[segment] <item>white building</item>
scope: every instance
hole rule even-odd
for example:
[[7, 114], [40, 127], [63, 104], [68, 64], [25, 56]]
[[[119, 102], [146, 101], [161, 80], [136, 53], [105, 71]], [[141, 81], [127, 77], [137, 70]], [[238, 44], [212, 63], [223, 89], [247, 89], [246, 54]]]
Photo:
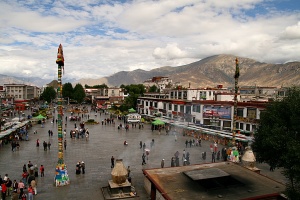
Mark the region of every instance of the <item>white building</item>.
[[7, 98], [8, 97], [11, 97], [15, 99], [16, 100], [31, 100], [40, 96], [41, 92], [41, 91], [38, 87], [34, 86], [27, 85], [23, 84], [4, 84], [5, 89]]
[[162, 91], [164, 90], [168, 87], [172, 85], [172, 80], [167, 77], [166, 77], [158, 76], [160, 77], [155, 77], [148, 79], [145, 81], [144, 81], [143, 85], [145, 85], [145, 86], [148, 90], [151, 86], [156, 85], [157, 87], [160, 91], [160, 92], [164, 92]]

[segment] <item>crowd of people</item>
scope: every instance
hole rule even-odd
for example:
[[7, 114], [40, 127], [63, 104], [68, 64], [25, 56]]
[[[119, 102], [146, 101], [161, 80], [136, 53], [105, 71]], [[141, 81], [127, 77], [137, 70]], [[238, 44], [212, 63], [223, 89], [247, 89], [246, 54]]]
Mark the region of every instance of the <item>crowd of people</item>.
[[22, 174], [17, 178], [12, 181], [12, 179], [7, 175], [9, 174], [5, 174], [3, 178], [2, 178], [0, 174], [0, 188], [1, 196], [2, 200], [5, 200], [9, 198], [13, 200], [19, 200], [17, 199], [28, 200], [33, 200], [33, 195], [37, 195], [38, 194], [37, 185], [37, 180], [40, 173], [40, 177], [44, 177], [44, 173], [45, 169], [43, 165], [41, 165], [38, 169], [38, 165], [33, 165], [30, 160], [27, 165], [25, 163], [23, 166], [22, 170]]
[[[184, 148], [181, 161], [179, 156], [179, 151], [176, 151], [174, 155], [170, 156], [171, 160], [170, 166], [173, 167], [180, 166], [180, 162], [184, 165], [190, 165], [191, 161], [191, 156], [201, 156], [204, 161], [206, 158], [206, 152], [209, 152], [209, 149], [205, 149], [201, 146], [202, 137], [193, 137], [193, 134], [188, 134], [183, 130], [181, 131], [173, 126], [166, 126], [166, 138], [171, 132], [175, 137], [175, 141], [177, 141], [177, 136], [185, 136], [186, 139], [182, 146]], [[5, 195], [13, 195], [15, 192], [19, 198], [25, 195], [29, 198], [30, 197], [37, 194], [36, 185], [39, 174], [42, 178], [44, 175], [44, 168], [37, 169], [37, 165], [30, 165], [32, 166], [24, 165], [23, 172], [21, 180], [17, 181], [18, 178], [12, 182], [16, 182], [18, 186], [15, 191], [6, 178], [6, 182], [2, 181], [1, 185], [6, 184], [2, 188], [1, 195], [5, 190]], [[155, 150], [154, 139], [150, 141], [140, 141], [139, 146], [141, 150], [142, 164], [143, 166], [154, 161], [154, 159], [148, 159], [151, 149]], [[89, 138], [89, 130], [84, 126], [84, 122], [80, 122], [77, 127], [78, 122], [74, 121], [74, 127], [70, 131], [70, 138], [77, 139]], [[135, 123], [129, 124], [124, 121], [124, 123], [117, 122], [118, 118], [114, 119], [111, 115], [109, 118], [105, 117], [102, 121], [102, 126], [118, 123], [118, 130], [125, 128], [128, 131], [130, 127], [131, 130], [137, 128], [142, 129], [144, 125], [141, 123], [133, 124]], [[212, 145], [211, 157], [213, 162], [223, 159], [225, 159], [224, 149], [218, 151], [217, 142], [213, 142]], [[85, 174], [85, 162], [81, 161], [76, 163], [77, 158], [73, 165], [76, 168], [75, 172], [77, 175], [81, 174]], [[49, 142], [43, 141], [43, 145], [44, 151], [49, 151], [51, 146], [50, 139], [53, 135], [53, 130], [44, 131], [49, 134]], [[169, 164], [169, 160], [160, 158], [155, 161], [155, 162], [159, 163], [162, 168]], [[63, 131], [63, 144], [64, 150], [66, 150], [67, 144], [67, 130], [66, 127]], [[199, 155], [191, 155], [187, 150], [195, 147], [199, 148]], [[111, 157], [111, 168], [114, 168], [115, 157]], [[124, 142], [124, 146], [128, 146], [127, 137], [126, 140], [121, 140], [120, 143]], [[38, 138], [36, 141], [36, 147], [40, 147], [40, 142]], [[154, 135], [156, 131], [160, 132], [162, 128], [157, 130], [153, 128], [152, 133]], [[129, 166], [128, 168], [128, 177], [131, 181]], [[10, 194], [7, 188], [12, 188]], [[119, 120], [125, 120], [122, 116]], [[66, 119], [65, 123], [67, 123], [67, 115]], [[115, 132], [121, 133], [121, 131], [117, 131]], [[137, 144], [136, 143], [138, 149], [138, 142]], [[15, 146], [14, 150], [16, 150]], [[2, 199], [6, 199], [2, 197]], [[73, 172], [74, 174], [74, 167]]]

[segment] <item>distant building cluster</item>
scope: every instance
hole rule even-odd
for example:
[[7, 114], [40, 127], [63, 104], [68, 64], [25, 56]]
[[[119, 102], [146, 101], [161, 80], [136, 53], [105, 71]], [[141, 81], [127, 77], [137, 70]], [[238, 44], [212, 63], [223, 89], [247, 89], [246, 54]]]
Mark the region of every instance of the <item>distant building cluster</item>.
[[[147, 92], [137, 100], [137, 112], [142, 115], [149, 116], [159, 116], [163, 118], [180, 122], [194, 124], [203, 127], [218, 130], [233, 130], [234, 104], [234, 92], [233, 88], [224, 88], [222, 84], [215, 87], [199, 88], [184, 88], [178, 83], [174, 83], [170, 78], [160, 76], [154, 77], [144, 81], [146, 91], [154, 85], [158, 88], [158, 92]], [[287, 95], [287, 88], [248, 86], [241, 86], [239, 90], [237, 98], [237, 115], [235, 121], [237, 129], [245, 133], [252, 133], [256, 130], [260, 118], [260, 114], [265, 108], [267, 103], [275, 99], [281, 98]], [[1, 106], [12, 105], [18, 103], [25, 103], [40, 97], [44, 88], [22, 84], [5, 84], [0, 87]], [[106, 109], [115, 106], [121, 106], [126, 96], [122, 88], [114, 87], [109, 88], [85, 88], [86, 96], [90, 97], [92, 102], [96, 103], [98, 108]]]
[[114, 87], [110, 87], [112, 88], [93, 88], [85, 89], [85, 95], [91, 97], [92, 102], [96, 103], [98, 108], [106, 109], [109, 108], [114, 105], [116, 106], [120, 106], [123, 102], [125, 95], [124, 96], [124, 91], [120, 88]]
[[[212, 129], [229, 131], [233, 130], [234, 104], [234, 92], [233, 88], [225, 88], [221, 85], [217, 85], [216, 87], [198, 88], [189, 88], [177, 87], [181, 85], [179, 84], [170, 88], [168, 87], [173, 81], [166, 77], [155, 77], [146, 81], [146, 88], [156, 83], [158, 88], [163, 89], [156, 93], [145, 93], [143, 97], [138, 98], [137, 105], [137, 110], [139, 114], [151, 117], [159, 116], [166, 119], [176, 121], [185, 124], [194, 124], [203, 127]], [[287, 89], [274, 87], [243, 86], [239, 88], [237, 99], [237, 115], [235, 121], [236, 125], [236, 129], [243, 133], [252, 134], [257, 128], [260, 117], [260, 113], [265, 109], [268, 102], [286, 96]]]

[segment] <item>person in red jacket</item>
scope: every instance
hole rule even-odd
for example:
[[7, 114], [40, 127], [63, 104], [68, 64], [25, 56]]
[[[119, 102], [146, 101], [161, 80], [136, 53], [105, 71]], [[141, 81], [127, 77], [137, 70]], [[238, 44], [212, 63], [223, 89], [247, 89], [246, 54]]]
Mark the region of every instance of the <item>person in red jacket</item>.
[[2, 200], [5, 200], [6, 198], [6, 193], [7, 189], [6, 184], [4, 181], [1, 185], [2, 189], [2, 193], [1, 191], [2, 195], [1, 193], [2, 197]]

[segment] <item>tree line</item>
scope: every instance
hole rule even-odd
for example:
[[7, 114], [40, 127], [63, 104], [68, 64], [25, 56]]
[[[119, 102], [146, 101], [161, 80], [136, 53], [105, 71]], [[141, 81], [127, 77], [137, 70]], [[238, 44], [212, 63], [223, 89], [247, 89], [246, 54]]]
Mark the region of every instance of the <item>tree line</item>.
[[[65, 83], [62, 88], [62, 96], [66, 101], [68, 97], [69, 102], [71, 100], [77, 101], [75, 102], [82, 103], [85, 99], [86, 95], [83, 87], [80, 83], [76, 84], [74, 88], [73, 88], [72, 84], [68, 82], [69, 83]], [[50, 86], [50, 87], [45, 88], [40, 97], [40, 99], [46, 101], [50, 103], [51, 102], [57, 97], [57, 91], [53, 88], [55, 87]]]

